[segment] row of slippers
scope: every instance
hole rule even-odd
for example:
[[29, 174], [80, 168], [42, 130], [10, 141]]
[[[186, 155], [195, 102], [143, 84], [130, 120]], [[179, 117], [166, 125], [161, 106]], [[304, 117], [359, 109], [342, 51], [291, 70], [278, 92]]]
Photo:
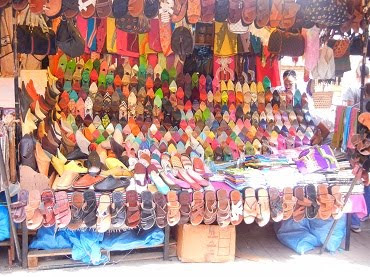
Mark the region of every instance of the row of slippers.
[[[259, 29], [268, 25], [272, 27], [279, 27], [283, 29], [290, 29], [295, 23], [297, 14], [301, 6], [293, 1], [284, 3], [276, 1], [272, 6], [268, 0], [243, 1], [235, 0], [210, 1], [184, 0], [139, 1], [129, 0], [113, 0], [79, 1], [53, 0], [49, 1], [43, 0], [18, 0], [13, 2], [12, 6], [15, 10], [20, 11], [26, 8], [28, 4], [31, 12], [37, 14], [45, 13], [48, 17], [55, 18], [62, 15], [68, 18], [74, 18], [79, 14], [86, 19], [91, 17], [106, 18], [112, 16], [118, 19], [133, 17], [146, 17], [150, 19], [154, 18], [158, 16], [163, 23], [177, 23], [185, 19], [190, 24], [195, 24], [199, 22], [227, 21], [231, 24], [249, 25], [254, 22]], [[2, 5], [5, 6], [12, 1], [3, 1]], [[314, 27], [309, 22], [307, 27]]]
[[284, 188], [282, 196], [276, 188], [261, 189], [246, 188], [243, 194], [237, 190], [233, 190], [229, 193], [224, 189], [220, 189], [216, 192], [210, 190], [203, 193], [198, 191], [191, 193], [184, 191], [177, 193], [171, 190], [166, 196], [159, 192], [144, 191], [139, 194], [135, 191], [131, 190], [124, 192], [116, 191], [111, 194], [102, 194], [98, 197], [92, 189], [84, 192], [74, 192], [69, 201], [68, 194], [64, 191], [45, 190], [41, 193], [37, 190], [21, 190], [18, 197], [18, 201], [11, 205], [11, 212], [14, 222], [19, 223], [26, 220], [28, 228], [34, 230], [42, 226], [50, 227], [55, 225], [59, 228], [67, 228], [74, 230], [85, 227], [96, 227], [97, 232], [105, 232], [112, 228], [121, 228], [125, 226], [131, 228], [139, 227], [147, 231], [155, 225], [161, 228], [189, 222], [193, 225], [217, 223], [221, 226], [238, 225], [243, 221], [248, 224], [255, 222], [263, 228], [271, 219], [275, 222], [292, 218], [296, 223], [306, 217], [310, 219], [317, 218], [327, 221], [331, 216], [335, 219], [342, 217], [342, 197], [338, 186], [331, 186], [329, 194], [328, 185], [320, 184], [317, 189], [317, 195], [314, 186], [310, 185], [306, 187]]

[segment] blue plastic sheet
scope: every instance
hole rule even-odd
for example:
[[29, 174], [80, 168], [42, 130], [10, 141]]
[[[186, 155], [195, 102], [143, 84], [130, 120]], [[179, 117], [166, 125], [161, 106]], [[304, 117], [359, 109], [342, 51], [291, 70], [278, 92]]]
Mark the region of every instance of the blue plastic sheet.
[[[2, 241], [10, 238], [10, 227], [9, 216], [7, 208], [4, 203], [4, 205], [0, 205], [0, 241]], [[5, 203], [6, 203], [5, 197], [4, 193], [1, 193], [0, 196], [0, 202]]]
[[120, 233], [100, 233], [88, 230], [84, 231], [80, 231], [60, 230], [54, 233], [54, 228], [42, 228], [38, 230], [37, 235], [30, 245], [30, 249], [41, 249], [46, 250], [51, 249], [72, 248], [72, 259], [84, 262], [84, 263], [96, 265], [102, 264], [108, 261], [107, 257], [101, 254], [101, 249], [112, 250], [127, 250], [147, 246], [145, 247], [155, 246], [164, 243], [164, 231], [156, 227], [146, 231], [131, 230]]
[[[275, 224], [274, 228], [278, 239], [281, 243], [290, 248], [299, 254], [303, 254], [317, 247], [321, 247], [322, 246], [333, 223], [332, 219], [327, 220], [313, 219], [312, 220], [304, 219], [299, 222], [295, 222], [291, 219], [289, 220], [280, 222]], [[344, 215], [338, 222], [327, 245], [326, 249], [330, 252], [334, 252], [338, 250], [345, 235], [346, 231], [346, 218]]]

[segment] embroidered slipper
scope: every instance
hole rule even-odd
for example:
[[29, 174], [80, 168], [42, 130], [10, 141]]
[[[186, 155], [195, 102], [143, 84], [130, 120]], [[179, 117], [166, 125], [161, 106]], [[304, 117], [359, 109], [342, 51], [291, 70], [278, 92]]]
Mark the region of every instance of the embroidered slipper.
[[96, 9], [95, 8], [96, 0], [79, 0], [78, 5], [79, 3], [79, 9], [80, 13], [83, 18], [88, 18], [92, 17], [95, 13]]

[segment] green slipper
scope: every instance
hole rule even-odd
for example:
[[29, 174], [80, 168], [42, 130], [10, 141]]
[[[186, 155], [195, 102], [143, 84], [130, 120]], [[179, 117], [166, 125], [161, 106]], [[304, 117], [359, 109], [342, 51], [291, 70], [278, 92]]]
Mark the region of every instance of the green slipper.
[[161, 74], [161, 78], [162, 82], [167, 81], [168, 83], [169, 79], [169, 74], [167, 70], [165, 69], [164, 69]]
[[71, 59], [67, 64], [65, 73], [64, 78], [66, 80], [71, 81], [73, 77], [73, 73], [74, 73], [76, 67], [76, 63], [74, 59]]
[[98, 87], [104, 86], [102, 87], [106, 88], [106, 75], [104, 74], [99, 74], [98, 81]]
[[192, 88], [197, 87], [198, 87], [199, 78], [198, 73], [194, 72], [191, 77], [192, 81]]
[[162, 100], [161, 99], [157, 94], [154, 99], [154, 105], [155, 105], [160, 108], [162, 107]]
[[203, 121], [205, 122], [210, 118], [211, 114], [211, 113], [208, 107], [203, 111], [202, 118], [203, 116]]
[[109, 72], [106, 76], [106, 84], [107, 88], [108, 86], [112, 86], [114, 81], [114, 74], [113, 72]]
[[84, 66], [84, 70], [89, 70], [87, 71], [91, 72], [93, 68], [93, 62], [90, 58], [85, 64]]
[[139, 64], [142, 65], [146, 65], [147, 63], [147, 55], [143, 54], [145, 55], [140, 55], [139, 58]]
[[101, 142], [105, 141], [105, 138], [102, 134], [101, 132], [98, 138], [97, 138], [95, 142], [98, 144], [103, 143]]
[[177, 72], [175, 68], [173, 66], [169, 71], [169, 79], [171, 83], [173, 80], [176, 80]]
[[93, 69], [95, 69], [98, 73], [100, 69], [100, 64], [101, 64], [99, 59], [95, 59], [93, 62]]
[[90, 87], [90, 71], [86, 70], [84, 70], [82, 74], [82, 86], [81, 86], [84, 91], [88, 92]]
[[263, 79], [263, 86], [265, 91], [269, 90], [271, 87], [271, 82], [270, 80], [266, 75]]
[[163, 92], [161, 88], [158, 88], [155, 93], [155, 96], [157, 96], [161, 99], [163, 99], [164, 95], [163, 97]]
[[65, 72], [67, 67], [68, 59], [67, 61], [67, 56], [64, 54], [59, 58], [58, 63], [58, 68], [61, 68], [63, 72]]

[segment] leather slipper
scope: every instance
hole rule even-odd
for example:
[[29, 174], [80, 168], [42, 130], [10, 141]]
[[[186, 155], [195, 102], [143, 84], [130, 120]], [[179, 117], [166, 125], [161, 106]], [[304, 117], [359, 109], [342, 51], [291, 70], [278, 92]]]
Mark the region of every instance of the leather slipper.
[[23, 222], [26, 218], [25, 206], [26, 207], [27, 206], [29, 194], [27, 190], [23, 189], [21, 190], [20, 190], [18, 194], [18, 198], [16, 202], [11, 203], [10, 208], [11, 206], [11, 213], [12, 219], [14, 222], [15, 223], [19, 223]]
[[97, 207], [97, 203], [95, 193], [93, 190], [88, 190], [83, 193], [84, 203], [82, 207], [83, 215], [83, 221], [87, 227], [91, 227], [95, 225], [97, 221], [96, 212]]
[[40, 209], [39, 209], [41, 201], [41, 196], [39, 191], [37, 190], [32, 190], [30, 191], [29, 192], [29, 197], [27, 206], [25, 208], [26, 218], [27, 228], [30, 230], [35, 230], [39, 229], [42, 225], [44, 220], [43, 215]]
[[224, 227], [228, 226], [231, 222], [230, 205], [229, 197], [227, 191], [224, 189], [219, 189], [217, 192], [217, 219], [219, 226]]
[[67, 227], [71, 230], [75, 230], [79, 229], [83, 221], [83, 214], [82, 207], [84, 203], [83, 193], [79, 192], [74, 192], [72, 195], [71, 203], [70, 207], [71, 211], [71, 218], [70, 222]]
[[245, 199], [244, 204], [244, 221], [246, 224], [250, 224], [254, 222], [257, 216], [258, 212], [258, 208], [259, 208], [254, 189], [250, 187], [249, 187], [245, 189], [244, 196]]
[[156, 223], [155, 204], [153, 200], [153, 196], [151, 192], [149, 191], [143, 191], [141, 194], [141, 203], [142, 201], [141, 208], [142, 212], [141, 213], [141, 218], [140, 227], [144, 230], [148, 230], [152, 228], [155, 224]]
[[237, 190], [233, 190], [230, 194], [231, 206], [231, 224], [234, 225], [239, 225], [243, 220], [243, 204], [242, 197], [241, 193]]
[[268, 193], [266, 189], [262, 188], [261, 188], [257, 190], [258, 204], [256, 220], [257, 224], [261, 227], [265, 226], [270, 220], [270, 210]]
[[55, 204], [55, 200], [53, 191], [49, 189], [45, 190], [41, 193], [41, 199], [43, 206], [42, 212], [44, 219], [43, 226], [46, 227], [50, 227], [54, 225], [55, 223], [55, 215], [53, 209], [53, 208]]
[[179, 193], [179, 202], [181, 206], [180, 208], [180, 212], [181, 216], [180, 220], [178, 224], [184, 224], [188, 223], [190, 219], [191, 207], [191, 194], [188, 192], [184, 191]]
[[156, 224], [159, 228], [163, 228], [167, 226], [168, 225], [167, 218], [167, 204], [166, 197], [161, 193], [160, 192], [156, 192], [155, 194], [154, 192], [153, 199], [155, 204], [156, 210]]
[[68, 201], [68, 197], [66, 191], [59, 191], [55, 193], [55, 204], [53, 208], [53, 211], [55, 215], [56, 225], [57, 228], [63, 228], [67, 226], [70, 223], [71, 219], [71, 213], [70, 206]]
[[107, 194], [102, 194], [99, 199], [99, 204], [97, 209], [96, 212], [97, 221], [96, 226], [97, 232], [102, 233], [103, 233], [109, 230], [111, 223], [111, 205], [110, 196]]
[[112, 194], [111, 216], [111, 223], [113, 227], [118, 228], [125, 224], [126, 218], [126, 206], [124, 200], [124, 196], [122, 192], [118, 191], [114, 191]]
[[174, 191], [170, 191], [167, 195], [167, 207], [168, 211], [167, 216], [168, 225], [170, 226], [174, 226], [178, 224], [180, 220], [181, 216], [180, 209], [181, 206], [179, 202], [178, 203], [178, 198], [176, 192]]
[[134, 228], [138, 226], [140, 224], [141, 220], [140, 205], [138, 201], [138, 195], [136, 191], [131, 190], [126, 192], [127, 212], [126, 225], [129, 227]]

